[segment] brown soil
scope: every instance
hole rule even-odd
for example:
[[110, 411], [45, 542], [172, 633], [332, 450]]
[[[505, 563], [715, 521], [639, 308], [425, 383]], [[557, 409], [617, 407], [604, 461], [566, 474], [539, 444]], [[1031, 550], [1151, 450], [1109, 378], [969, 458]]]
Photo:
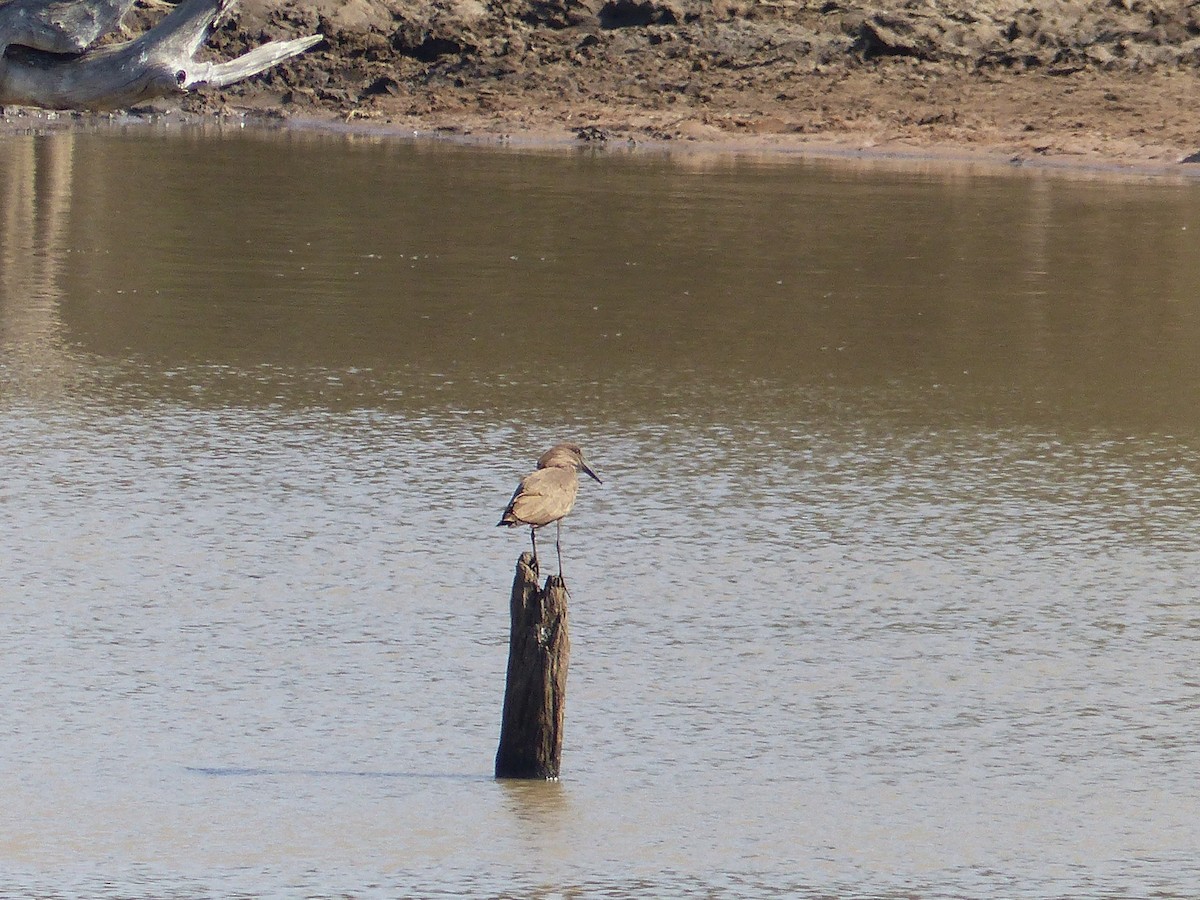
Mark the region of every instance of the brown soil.
[[250, 107], [294, 118], [370, 123], [408, 130], [606, 142], [734, 143], [783, 148], [850, 147], [926, 154], [982, 152], [1023, 159], [1068, 159], [1174, 167], [1200, 149], [1200, 3], [1186, 0], [874, 0], [445, 0], [244, 0], [210, 42], [215, 53], [229, 55], [271, 38], [322, 32], [327, 41], [301, 58], [234, 89], [189, 99], [185, 105], [195, 111]]

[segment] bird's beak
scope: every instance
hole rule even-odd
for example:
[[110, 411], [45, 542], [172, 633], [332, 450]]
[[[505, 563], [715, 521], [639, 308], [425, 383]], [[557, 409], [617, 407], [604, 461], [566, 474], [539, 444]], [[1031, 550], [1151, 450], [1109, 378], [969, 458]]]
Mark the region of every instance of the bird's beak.
[[596, 475], [594, 471], [590, 469], [587, 465], [581, 462], [581, 470], [599, 483], [603, 483], [601, 479]]

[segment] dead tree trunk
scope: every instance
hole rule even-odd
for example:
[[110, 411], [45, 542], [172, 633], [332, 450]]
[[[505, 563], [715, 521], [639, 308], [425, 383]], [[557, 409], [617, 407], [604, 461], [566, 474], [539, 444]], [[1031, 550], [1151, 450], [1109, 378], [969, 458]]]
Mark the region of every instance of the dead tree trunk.
[[549, 575], [544, 588], [538, 589], [538, 574], [532, 554], [525, 552], [519, 557], [512, 589], [510, 647], [500, 741], [495, 763], [496, 778], [557, 779], [560, 770], [567, 676], [570, 648], [567, 609], [568, 594], [561, 576]]
[[148, 31], [131, 41], [96, 47], [95, 42], [118, 29], [133, 0], [0, 0], [0, 105], [12, 104], [57, 109], [116, 109], [154, 98], [186, 93], [205, 86], [219, 87], [247, 78], [312, 47], [323, 39], [320, 35], [270, 42], [223, 64], [193, 59], [219, 18], [228, 12], [237, 0], [183, 0]]

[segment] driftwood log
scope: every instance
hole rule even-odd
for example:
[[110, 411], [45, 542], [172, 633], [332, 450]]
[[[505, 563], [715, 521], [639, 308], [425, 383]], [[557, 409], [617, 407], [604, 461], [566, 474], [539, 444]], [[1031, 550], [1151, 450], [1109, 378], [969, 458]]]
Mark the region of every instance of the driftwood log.
[[511, 597], [510, 647], [500, 741], [495, 763], [496, 778], [557, 779], [560, 771], [567, 679], [570, 650], [567, 609], [568, 594], [562, 578], [556, 575], [547, 576], [544, 588], [539, 588], [536, 561], [528, 551], [518, 559]]
[[0, 0], [0, 105], [18, 105], [57, 109], [117, 109], [155, 98], [186, 93], [205, 86], [220, 87], [247, 78], [312, 47], [323, 39], [320, 35], [269, 42], [233, 60], [217, 63], [193, 59], [217, 22], [237, 0], [183, 0], [149, 30], [131, 41], [97, 46], [97, 42], [120, 29], [121, 22], [135, 0]]

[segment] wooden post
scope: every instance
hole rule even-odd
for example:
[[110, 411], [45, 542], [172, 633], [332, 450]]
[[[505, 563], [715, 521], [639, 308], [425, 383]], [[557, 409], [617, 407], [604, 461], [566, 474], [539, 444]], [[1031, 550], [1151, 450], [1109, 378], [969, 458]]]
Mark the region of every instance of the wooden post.
[[511, 598], [510, 646], [500, 740], [495, 763], [495, 777], [552, 780], [559, 777], [570, 646], [567, 610], [568, 593], [562, 579], [555, 575], [548, 576], [544, 588], [539, 589], [537, 568], [531, 553], [523, 552], [517, 563]]

